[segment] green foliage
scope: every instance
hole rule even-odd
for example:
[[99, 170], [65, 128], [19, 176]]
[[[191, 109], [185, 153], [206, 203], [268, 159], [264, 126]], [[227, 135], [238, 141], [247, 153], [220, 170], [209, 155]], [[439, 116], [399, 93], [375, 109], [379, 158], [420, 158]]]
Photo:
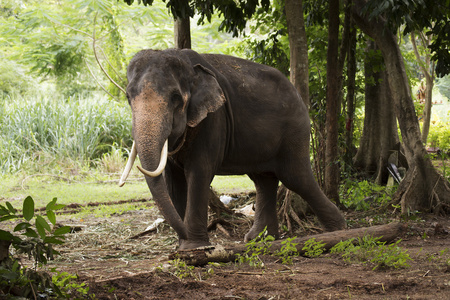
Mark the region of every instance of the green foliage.
[[391, 199], [391, 197], [395, 191], [395, 187], [390, 188], [385, 186], [380, 186], [370, 182], [366, 180], [358, 182], [354, 181], [350, 179], [347, 179], [340, 189], [341, 198], [341, 202], [345, 205], [345, 207], [357, 210], [368, 210], [373, 207], [378, 207], [381, 205], [387, 204]]
[[[170, 260], [169, 263], [171, 267], [167, 270], [181, 280], [185, 278], [193, 278], [196, 280], [203, 280], [213, 275], [215, 270], [209, 266], [206, 268], [202, 268], [201, 271], [196, 271], [196, 267], [186, 264], [185, 261], [179, 258], [175, 258], [177, 259]], [[161, 266], [157, 268], [158, 271], [162, 271], [165, 269]]]
[[0, 289], [6, 293], [12, 292], [13, 288], [19, 289], [21, 296], [28, 297], [37, 293], [49, 296], [65, 297], [65, 293], [59, 289], [58, 278], [53, 279], [46, 273], [37, 271], [37, 267], [47, 263], [48, 259], [53, 258], [53, 255], [58, 253], [53, 247], [64, 242], [66, 233], [70, 232], [70, 227], [66, 226], [57, 228], [56, 223], [55, 211], [65, 206], [58, 204], [56, 197], [46, 205], [46, 218], [40, 215], [35, 215], [35, 206], [34, 201], [30, 196], [23, 201], [22, 216], [20, 216], [18, 211], [8, 201], [4, 205], [0, 205], [0, 222], [5, 222], [9, 220], [13, 220], [18, 221], [12, 232], [0, 230], [0, 240], [9, 241], [16, 251], [16, 255], [22, 253], [26, 254], [34, 260], [35, 269], [28, 269], [20, 265], [18, 257], [9, 255], [9, 257], [0, 264]]
[[108, 101], [104, 99], [95, 101], [88, 99], [78, 99], [71, 98], [62, 101], [41, 99], [9, 101], [0, 102], [0, 173], [7, 173], [16, 171], [23, 167], [27, 162], [50, 164], [56, 160], [92, 161], [101, 159], [102, 155], [110, 151], [112, 145], [117, 145], [122, 148], [131, 146], [131, 116], [127, 104]]
[[[23, 202], [23, 210], [22, 208], [23, 217], [20, 217], [17, 210], [7, 201], [4, 205], [0, 205], [0, 222], [11, 220], [23, 220], [14, 227], [13, 232], [21, 234], [13, 234], [4, 230], [0, 230], [0, 239], [10, 241], [15, 249], [20, 253], [24, 253], [34, 260], [35, 264], [46, 264], [48, 260], [58, 253], [52, 246], [64, 243], [64, 235], [70, 231], [70, 227], [66, 226], [58, 228], [52, 228], [49, 224], [56, 225], [55, 211], [65, 206], [57, 203], [57, 197], [46, 205], [46, 215], [48, 222], [43, 216], [35, 215], [34, 201], [29, 195]], [[30, 223], [34, 218], [34, 224]]]
[[246, 57], [256, 62], [264, 64], [276, 68], [288, 77], [290, 64], [289, 59], [289, 42], [287, 34], [287, 25], [285, 15], [283, 12], [284, 8], [284, 2], [276, 0], [272, 2], [272, 6], [267, 12], [260, 8], [250, 24], [250, 34], [245, 37], [241, 47]]
[[341, 254], [345, 261], [352, 263], [370, 264], [372, 266], [372, 270], [386, 268], [404, 268], [409, 267], [408, 261], [412, 260], [406, 250], [404, 250], [397, 245], [402, 241], [400, 240], [387, 246], [385, 242], [379, 242], [379, 238], [375, 238], [371, 236], [365, 236], [362, 238], [358, 238], [357, 242], [354, 244], [354, 240], [342, 241], [330, 249], [331, 253]]
[[450, 74], [449, 74], [445, 76], [437, 79], [436, 81], [436, 85], [438, 88], [440, 93], [450, 100]]
[[24, 94], [35, 93], [37, 88], [38, 83], [36, 79], [26, 73], [26, 69], [19, 64], [13, 61], [2, 58], [2, 64], [0, 64], [0, 99], [7, 96], [9, 97], [13, 97], [16, 95], [22, 95]]
[[173, 268], [173, 271], [174, 275], [180, 279], [191, 277], [194, 277], [194, 273], [195, 267], [193, 266], [188, 265], [185, 261], [178, 258], [173, 260], [169, 261], [169, 264], [171, 264]]
[[296, 246], [299, 244], [291, 242], [297, 237], [291, 237], [293, 238], [288, 238], [281, 242], [282, 246], [280, 250], [275, 253], [275, 255], [280, 257], [282, 260], [282, 264], [292, 264], [292, 256], [297, 256], [298, 252]]
[[237, 254], [236, 260], [239, 264], [248, 263], [250, 266], [258, 268], [264, 268], [264, 263], [259, 256], [264, 255], [268, 255], [270, 252], [270, 248], [272, 243], [275, 239], [273, 236], [269, 235], [266, 228], [260, 233], [259, 233], [257, 237], [250, 241], [246, 245], [246, 250], [243, 255]]
[[85, 282], [79, 283], [77, 282], [78, 276], [65, 272], [58, 272], [54, 269], [51, 270], [57, 274], [52, 276], [52, 281], [55, 286], [57, 286], [62, 293], [62, 296], [67, 299], [75, 299], [84, 298], [88, 295], [89, 287], [87, 287]]
[[450, 149], [450, 121], [446, 122], [440, 121], [439, 120], [430, 126], [430, 129], [427, 141], [431, 147], [439, 147], [441, 151], [446, 152], [444, 153], [449, 153]]
[[325, 247], [325, 243], [318, 241], [315, 240], [315, 238], [312, 238], [305, 242], [305, 244], [303, 248], [301, 249], [305, 251], [305, 255], [312, 258], [319, 257], [325, 250], [324, 245]]

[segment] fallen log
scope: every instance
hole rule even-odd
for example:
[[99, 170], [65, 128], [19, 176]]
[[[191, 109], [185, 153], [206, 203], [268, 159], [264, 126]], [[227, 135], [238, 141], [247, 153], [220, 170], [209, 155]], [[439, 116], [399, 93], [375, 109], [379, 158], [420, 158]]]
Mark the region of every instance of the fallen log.
[[[407, 228], [407, 224], [395, 222], [390, 224], [352, 229], [348, 229], [313, 235], [297, 238], [291, 241], [292, 245], [295, 242], [298, 255], [304, 255], [306, 251], [302, 249], [307, 241], [314, 238], [318, 242], [325, 243], [324, 247], [327, 251], [340, 242], [354, 238], [357, 243], [358, 238], [362, 238], [365, 236], [371, 236], [375, 238], [379, 238], [379, 241], [388, 243], [393, 241], [404, 233]], [[183, 260], [190, 265], [204, 265], [210, 262], [228, 262], [235, 261], [237, 255], [245, 253], [247, 249], [246, 245], [242, 244], [237, 244], [233, 245], [223, 245], [211, 246], [190, 250], [180, 250], [169, 255], [169, 259], [174, 259], [178, 258]], [[272, 254], [282, 249], [282, 240], [273, 241], [268, 254]]]

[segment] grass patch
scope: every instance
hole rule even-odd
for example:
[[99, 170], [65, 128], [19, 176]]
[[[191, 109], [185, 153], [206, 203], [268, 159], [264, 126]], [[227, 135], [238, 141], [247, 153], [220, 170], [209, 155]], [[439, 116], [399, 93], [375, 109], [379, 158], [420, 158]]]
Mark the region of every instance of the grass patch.
[[107, 202], [111, 201], [150, 198], [151, 195], [145, 181], [130, 181], [120, 189], [117, 185], [118, 177], [106, 176], [102, 177], [97, 180], [93, 178], [83, 178], [85, 179], [74, 178], [67, 181], [62, 180], [62, 177], [57, 177], [44, 175], [28, 177], [21, 176], [17, 175], [2, 176], [3, 183], [0, 189], [0, 194], [2, 199], [6, 199], [14, 204], [18, 204], [28, 195], [32, 196], [36, 203], [36, 207], [44, 207], [47, 200], [57, 196], [59, 204], [72, 204], [74, 203], [83, 204], [95, 202]]
[[[11, 175], [5, 175], [1, 176], [2, 184], [0, 187], [0, 200], [10, 202], [14, 205], [19, 205], [27, 196], [31, 196], [35, 200], [37, 208], [44, 207], [49, 199], [57, 197], [59, 203], [67, 205], [76, 203], [82, 205], [90, 203], [104, 203], [122, 200], [143, 199], [150, 199], [152, 196], [142, 176], [133, 171], [130, 178], [124, 186], [120, 188], [117, 184], [120, 174], [112, 174], [102, 173], [94, 170], [87, 176], [83, 175], [63, 177], [63, 176], [48, 174], [39, 174], [27, 175], [23, 173], [18, 173]], [[214, 190], [220, 194], [235, 194], [248, 192], [254, 190], [253, 182], [246, 176], [217, 176], [212, 183]], [[122, 213], [129, 210], [133, 210], [142, 209], [148, 206], [144, 203], [132, 203], [128, 204], [92, 207], [83, 209], [76, 217], [82, 218], [88, 215], [103, 217], [115, 213]]]
[[245, 193], [250, 192], [255, 190], [254, 183], [245, 175], [239, 175], [235, 176], [216, 176], [213, 181], [211, 185], [216, 192], [220, 194], [234, 194]]

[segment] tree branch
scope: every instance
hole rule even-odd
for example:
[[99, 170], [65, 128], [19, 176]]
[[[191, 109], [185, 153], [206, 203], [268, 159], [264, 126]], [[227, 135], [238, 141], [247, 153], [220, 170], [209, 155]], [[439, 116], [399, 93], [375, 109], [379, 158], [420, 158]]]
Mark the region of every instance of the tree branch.
[[110, 81], [121, 91], [125, 94], [126, 94], [126, 91], [113, 80], [106, 71], [101, 64], [98, 57], [96, 49], [96, 27], [95, 29], [96, 23], [97, 15], [96, 13], [94, 20], [93, 37], [92, 35], [93, 41], [93, 49], [95, 58], [98, 64], [103, 72]]

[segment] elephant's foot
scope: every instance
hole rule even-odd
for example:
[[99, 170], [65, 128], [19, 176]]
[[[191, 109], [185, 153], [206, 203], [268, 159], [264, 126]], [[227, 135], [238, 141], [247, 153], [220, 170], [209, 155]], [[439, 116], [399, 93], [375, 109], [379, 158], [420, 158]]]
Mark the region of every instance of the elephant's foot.
[[194, 249], [207, 246], [209, 246], [212, 244], [208, 241], [200, 240], [188, 240], [180, 239], [179, 244], [179, 250], [187, 250]]
[[278, 226], [258, 226], [254, 224], [248, 233], [245, 235], [244, 240], [246, 243], [254, 239], [266, 228], [267, 228], [268, 234], [272, 236], [276, 239], [280, 238], [279, 237]]
[[339, 212], [332, 218], [328, 218], [325, 220], [320, 220], [322, 224], [326, 231], [333, 231], [345, 229], [348, 227], [344, 218], [340, 212]]

